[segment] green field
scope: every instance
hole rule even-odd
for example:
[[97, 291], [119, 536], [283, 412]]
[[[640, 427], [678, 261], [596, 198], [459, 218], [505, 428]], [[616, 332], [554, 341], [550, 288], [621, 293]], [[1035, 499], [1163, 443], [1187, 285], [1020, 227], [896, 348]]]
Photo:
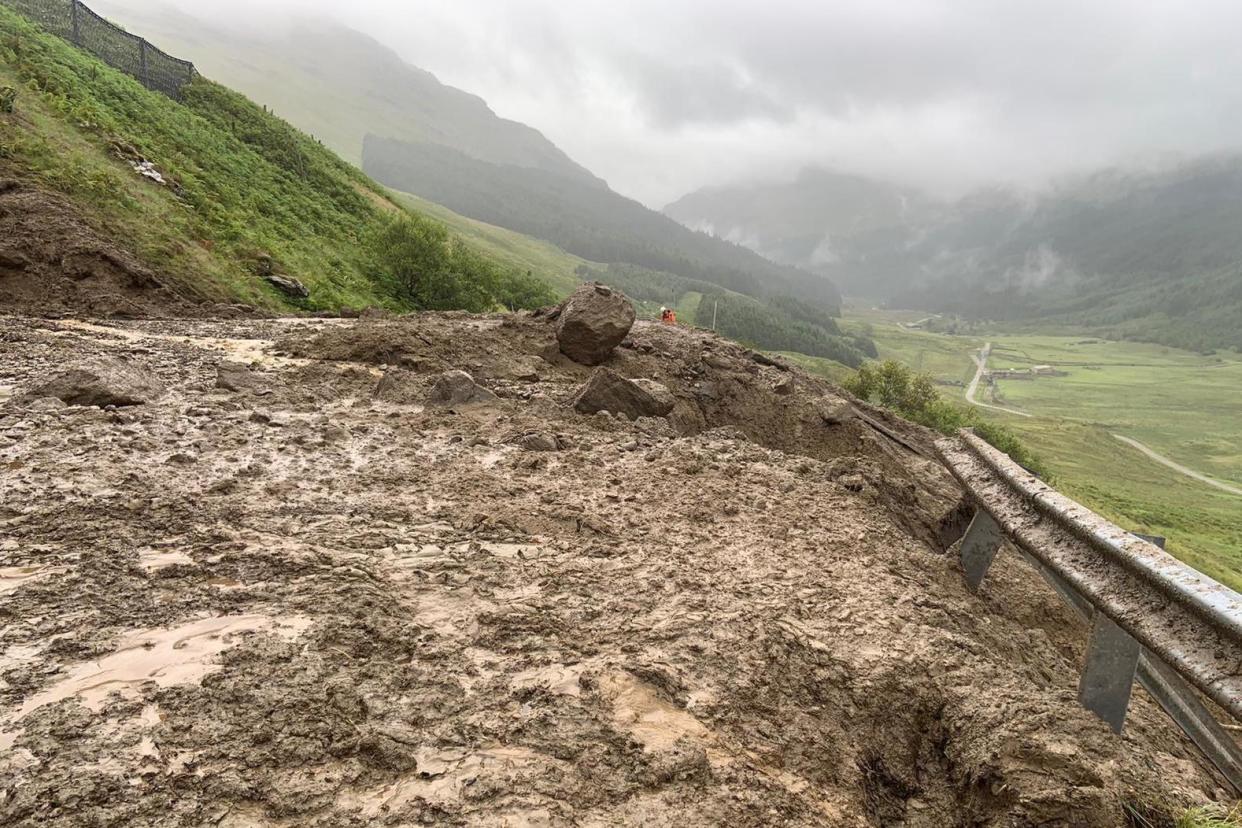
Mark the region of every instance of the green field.
[[[847, 327], [872, 331], [882, 358], [896, 359], [945, 382], [966, 382], [975, 373], [970, 354], [987, 342], [994, 343], [988, 367], [1022, 369], [1048, 364], [1067, 375], [1026, 380], [1003, 379], [998, 382], [998, 403], [1034, 415], [1027, 418], [984, 409], [981, 413], [1014, 429], [1053, 471], [1057, 488], [1129, 530], [1165, 536], [1171, 553], [1215, 578], [1242, 591], [1242, 498], [1188, 477], [1153, 460], [1112, 436], [1119, 434], [1138, 441], [1175, 462], [1227, 484], [1242, 487], [1242, 357], [1231, 351], [1208, 356], [1158, 345], [1108, 341], [1079, 336], [1046, 336], [998, 331], [957, 336], [903, 328], [924, 314], [847, 309]], [[945, 396], [964, 402], [964, 387], [943, 385]]]

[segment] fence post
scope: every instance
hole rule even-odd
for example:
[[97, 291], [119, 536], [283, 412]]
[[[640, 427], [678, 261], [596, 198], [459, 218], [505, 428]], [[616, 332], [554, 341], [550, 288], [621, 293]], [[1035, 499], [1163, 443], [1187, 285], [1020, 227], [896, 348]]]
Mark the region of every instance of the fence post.
[[71, 20], [72, 40], [75, 45], [81, 46], [81, 42], [79, 20], [79, 4], [78, 0], [71, 0]]
[[151, 86], [148, 72], [147, 51], [147, 43], [144, 38], [139, 38], [139, 45], [140, 69], [140, 82], [149, 89]]

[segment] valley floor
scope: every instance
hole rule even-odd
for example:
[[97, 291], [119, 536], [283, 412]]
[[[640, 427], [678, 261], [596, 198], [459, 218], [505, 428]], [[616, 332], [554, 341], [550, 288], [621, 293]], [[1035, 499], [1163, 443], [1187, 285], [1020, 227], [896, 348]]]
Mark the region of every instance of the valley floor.
[[[1014, 554], [1003, 554], [979, 595], [967, 590], [949, 543], [961, 530], [960, 489], [930, 454], [926, 431], [886, 418], [901, 444], [859, 419], [826, 421], [820, 407], [841, 402], [834, 387], [795, 370], [795, 392], [776, 390], [789, 374], [710, 334], [640, 323], [609, 364], [621, 374], [664, 382], [678, 402], [667, 421], [578, 414], [565, 405], [590, 372], [557, 356], [550, 325], [538, 317], [447, 314], [387, 320], [227, 320], [116, 322], [0, 318], [0, 824], [17, 826], [140, 825], [294, 826], [461, 825], [1101, 825], [1168, 824], [1184, 807], [1223, 797], [1222, 784], [1140, 689], [1122, 738], [1077, 706], [1075, 690], [1086, 631]], [[102, 355], [123, 356], [163, 381], [168, 393], [149, 404], [113, 410], [63, 405], [24, 394], [57, 371]], [[500, 398], [469, 409], [428, 408], [423, 399], [435, 374], [465, 368]], [[253, 367], [230, 375], [231, 391], [217, 381], [224, 359]]]
[[963, 401], [978, 370], [978, 354], [989, 342], [988, 368], [1022, 370], [1048, 364], [1065, 375], [999, 380], [996, 399], [981, 385], [977, 397], [988, 415], [1004, 422], [1036, 450], [1054, 472], [1058, 488], [1130, 530], [1168, 537], [1170, 552], [1235, 589], [1242, 589], [1242, 417], [1242, 357], [1232, 352], [1204, 355], [1153, 344], [1101, 340], [1091, 337], [1006, 332], [1003, 328], [952, 335], [904, 327], [926, 314], [855, 309], [846, 324], [873, 330], [882, 357], [895, 359], [934, 376], [946, 397]]

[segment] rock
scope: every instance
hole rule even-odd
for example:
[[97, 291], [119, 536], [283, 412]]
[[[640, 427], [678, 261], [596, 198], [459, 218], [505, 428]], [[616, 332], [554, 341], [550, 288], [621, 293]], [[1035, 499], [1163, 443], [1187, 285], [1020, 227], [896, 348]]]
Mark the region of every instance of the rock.
[[310, 291], [304, 284], [294, 278], [274, 273], [268, 273], [261, 276], [264, 280], [283, 293], [291, 297], [304, 299], [310, 297]]
[[674, 408], [675, 400], [666, 387], [650, 380], [632, 381], [605, 367], [597, 368], [588, 381], [579, 391], [573, 401], [574, 410], [588, 414], [605, 411], [623, 415], [632, 421], [642, 417], [666, 417]]
[[30, 265], [30, 259], [23, 254], [13, 251], [0, 251], [0, 270], [21, 271], [27, 269]]
[[817, 400], [815, 404], [816, 410], [827, 424], [836, 425], [843, 423], [855, 417], [856, 413], [853, 407], [849, 401], [839, 397], [825, 395]]
[[427, 397], [427, 404], [439, 406], [451, 406], [483, 404], [495, 401], [499, 398], [489, 390], [478, 385], [468, 373], [458, 370], [443, 372], [436, 379]]
[[556, 333], [560, 351], [575, 362], [586, 365], [598, 365], [607, 359], [612, 352], [627, 336], [635, 320], [635, 311], [629, 300], [622, 294], [600, 283], [588, 283], [579, 287], [564, 305], [558, 317]]
[[674, 408], [676, 400], [667, 387], [660, 383], [649, 379], [637, 379], [631, 381], [645, 391], [655, 402], [655, 411], [660, 413], [656, 413], [655, 416], [663, 416]]
[[773, 390], [777, 395], [787, 396], [795, 393], [797, 386], [794, 376], [791, 374], [784, 377], [776, 383]]
[[777, 368], [782, 371], [790, 371], [789, 365], [782, 360], [777, 359], [756, 351], [748, 351], [747, 353], [751, 360], [760, 365]]
[[378, 306], [369, 306], [358, 313], [358, 318], [363, 319], [380, 320], [393, 318], [395, 314], [389, 310]]
[[157, 398], [165, 392], [164, 386], [144, 367], [112, 357], [99, 357], [87, 364], [71, 370], [32, 390], [28, 397], [54, 397], [70, 405], [105, 407], [110, 406], [120, 407], [144, 404]]
[[541, 370], [548, 365], [542, 358], [532, 355], [521, 355], [515, 359], [512, 367], [508, 373], [514, 379], [526, 382], [538, 382], [541, 378]]
[[387, 402], [399, 404], [410, 404], [421, 402], [423, 394], [421, 384], [416, 374], [407, 370], [397, 369], [391, 369], [386, 371], [373, 392], [374, 398]]
[[27, 411], [44, 413], [56, 411], [66, 408], [67, 404], [63, 401], [55, 397], [47, 396], [32, 396], [21, 401], [21, 407]]
[[263, 389], [264, 385], [262, 376], [254, 372], [245, 364], [235, 362], [225, 361], [218, 364], [216, 387], [225, 390], [236, 392], [245, 390], [256, 391]]
[[541, 432], [530, 432], [518, 435], [505, 442], [516, 445], [525, 451], [542, 452], [559, 451], [562, 447], [561, 441], [554, 435]]

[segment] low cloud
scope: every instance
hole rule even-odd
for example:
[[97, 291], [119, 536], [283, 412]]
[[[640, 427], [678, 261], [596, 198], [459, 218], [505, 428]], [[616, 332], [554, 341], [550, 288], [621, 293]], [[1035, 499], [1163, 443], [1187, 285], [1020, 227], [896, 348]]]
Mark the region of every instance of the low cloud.
[[578, 0], [421, 0], [416, 4], [395, 0], [267, 0], [202, 2], [173, 0], [191, 13], [266, 27], [279, 26], [293, 15], [327, 15], [370, 34], [446, 82], [483, 96], [500, 115], [530, 123], [622, 192], [658, 206], [702, 185], [793, 173], [805, 164], [894, 179], [951, 195], [991, 181], [1034, 185], [1053, 177], [1103, 167], [1242, 147], [1242, 53], [1233, 42], [1242, 25], [1242, 3], [1206, 0], [1191, 4], [1172, 0], [857, 0], [851, 2], [704, 0]]

